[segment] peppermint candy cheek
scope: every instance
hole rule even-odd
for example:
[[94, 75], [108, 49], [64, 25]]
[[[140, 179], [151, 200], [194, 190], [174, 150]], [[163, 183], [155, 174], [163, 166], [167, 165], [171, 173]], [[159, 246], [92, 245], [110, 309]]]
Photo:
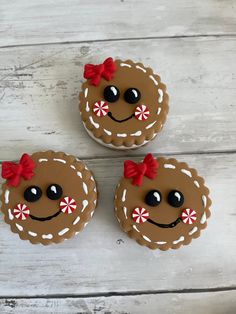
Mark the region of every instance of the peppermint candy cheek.
[[95, 115], [99, 117], [103, 117], [106, 116], [109, 110], [109, 108], [108, 104], [104, 101], [98, 101], [94, 103], [93, 107], [93, 111]]
[[60, 209], [63, 213], [68, 214], [72, 214], [77, 207], [75, 200], [72, 198], [67, 196], [61, 200], [60, 203]]
[[16, 219], [21, 220], [25, 220], [29, 217], [30, 211], [28, 207], [24, 204], [18, 204], [14, 207], [13, 212], [13, 214]]
[[140, 223], [146, 222], [149, 217], [149, 213], [146, 209], [141, 207], [138, 207], [134, 209], [132, 213], [132, 218], [135, 222], [139, 224]]
[[196, 211], [189, 208], [182, 210], [181, 218], [183, 222], [183, 223], [188, 224], [192, 224], [196, 221], [197, 217], [197, 215]]
[[150, 114], [150, 112], [147, 106], [145, 105], [140, 105], [136, 107], [135, 112], [135, 118], [141, 121], [143, 121], [147, 119], [148, 119], [148, 118]]

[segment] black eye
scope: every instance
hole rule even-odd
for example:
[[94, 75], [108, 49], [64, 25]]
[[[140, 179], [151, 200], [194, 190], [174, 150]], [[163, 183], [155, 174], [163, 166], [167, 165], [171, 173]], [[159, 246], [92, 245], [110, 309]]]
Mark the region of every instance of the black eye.
[[106, 86], [104, 90], [104, 96], [105, 100], [112, 103], [112, 102], [116, 102], [119, 99], [120, 95], [119, 89], [115, 86], [111, 85], [112, 86]]
[[161, 203], [162, 197], [160, 191], [156, 190], [152, 190], [148, 192], [145, 197], [145, 203], [149, 205], [150, 206], [157, 206]]
[[124, 95], [125, 101], [131, 104], [135, 104], [136, 103], [140, 100], [141, 96], [141, 94], [139, 90], [135, 88], [130, 88], [126, 90]]
[[61, 198], [63, 191], [60, 185], [56, 184], [53, 184], [49, 186], [46, 191], [47, 197], [52, 200], [56, 200], [60, 198]]
[[168, 195], [168, 202], [171, 206], [175, 207], [179, 207], [183, 205], [184, 201], [184, 197], [182, 193], [180, 191], [176, 190], [172, 190]]
[[38, 200], [39, 200], [42, 195], [42, 191], [39, 187], [35, 186], [31, 186], [27, 188], [24, 192], [24, 197], [26, 201], [30, 202], [34, 202]]

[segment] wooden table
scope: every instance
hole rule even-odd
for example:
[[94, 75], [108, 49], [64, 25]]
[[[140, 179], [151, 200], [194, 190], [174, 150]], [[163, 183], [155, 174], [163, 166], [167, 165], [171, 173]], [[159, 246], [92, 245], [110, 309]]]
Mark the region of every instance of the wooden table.
[[[236, 314], [236, 134], [236, 0], [221, 1], [217, 0], [181, 0], [177, 1], [157, 0], [142, 1], [138, 0], [30, 0], [0, 0], [0, 160], [17, 160], [22, 153], [49, 149], [60, 150], [77, 155], [93, 170], [100, 188], [99, 205], [92, 221], [81, 234], [62, 244], [45, 247], [20, 240], [1, 219], [0, 226], [0, 313], [70, 313], [192, 313]], [[115, 186], [121, 176], [123, 162], [126, 158], [143, 156], [148, 152], [176, 157], [197, 168], [210, 188], [213, 201], [212, 214], [208, 229], [189, 246], [165, 252], [149, 250], [136, 244], [121, 231], [114, 216], [112, 203]], [[163, 132], [153, 143], [135, 151], [121, 152], [113, 151], [100, 146], [88, 137], [81, 123], [78, 108], [78, 100], [84, 64], [100, 62], [107, 56], [118, 58], [131, 58], [155, 69], [167, 85], [170, 98], [170, 113]]]

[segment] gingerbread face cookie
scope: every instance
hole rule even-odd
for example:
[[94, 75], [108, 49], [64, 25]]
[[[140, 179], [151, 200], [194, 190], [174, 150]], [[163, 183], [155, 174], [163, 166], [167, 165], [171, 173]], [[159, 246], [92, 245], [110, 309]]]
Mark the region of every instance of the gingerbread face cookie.
[[153, 73], [152, 69], [144, 67], [142, 63], [135, 63], [130, 60], [124, 61], [107, 58], [103, 64], [97, 65], [87, 64], [85, 67], [84, 76], [87, 80], [82, 86], [82, 91], [80, 94], [80, 112], [85, 127], [90, 136], [100, 143], [111, 148], [122, 149], [127, 149], [136, 148], [143, 145], [153, 139], [162, 128], [168, 112], [168, 97], [165, 86], [161, 81], [159, 76]]
[[122, 228], [132, 238], [136, 240], [139, 244], [144, 245], [152, 249], [158, 248], [162, 250], [173, 249], [177, 249], [182, 245], [186, 245], [190, 243], [192, 239], [200, 236], [200, 231], [207, 226], [207, 219], [210, 215], [209, 207], [212, 203], [208, 196], [209, 190], [204, 184], [203, 178], [199, 177], [196, 170], [191, 168], [185, 163], [179, 162], [175, 159], [155, 158], [149, 153], [141, 163], [136, 163], [129, 160], [124, 163], [124, 176], [117, 187], [115, 197], [115, 209], [117, 218]]
[[28, 240], [32, 243], [40, 243], [46, 245], [52, 243], [58, 243], [73, 236], [73, 235], [82, 230], [91, 218], [95, 210], [97, 199], [97, 194], [96, 185], [92, 174], [85, 165], [85, 164], [74, 157], [60, 152], [46, 151], [48, 152], [37, 152], [30, 156], [25, 153], [21, 158], [19, 163], [5, 162], [2, 165], [2, 177], [7, 180], [3, 186], [3, 190], [1, 198], [2, 203], [1, 210], [4, 215], [5, 222], [9, 224], [13, 233], [18, 233], [21, 239]]

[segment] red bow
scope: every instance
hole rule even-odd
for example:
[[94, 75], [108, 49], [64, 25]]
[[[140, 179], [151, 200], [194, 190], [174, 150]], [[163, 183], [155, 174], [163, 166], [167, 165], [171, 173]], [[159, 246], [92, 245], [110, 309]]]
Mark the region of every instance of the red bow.
[[101, 64], [96, 65], [90, 64], [86, 64], [84, 68], [84, 78], [89, 79], [91, 80], [91, 84], [95, 86], [98, 86], [100, 82], [102, 77], [108, 81], [112, 79], [113, 75], [113, 74], [116, 70], [116, 66], [112, 58], [110, 57], [109, 57]]
[[158, 162], [157, 161], [153, 156], [153, 155], [149, 153], [145, 157], [143, 162], [139, 163], [136, 163], [130, 160], [126, 160], [124, 163], [124, 177], [129, 179], [131, 178], [133, 179], [132, 184], [135, 185], [140, 186], [142, 185], [143, 177], [145, 176], [149, 178], [149, 179], [153, 179], [155, 178], [157, 174], [157, 170], [159, 166]]
[[3, 162], [2, 165], [2, 177], [7, 180], [8, 180], [8, 185], [15, 187], [17, 187], [20, 183], [20, 181], [21, 177], [27, 180], [31, 179], [34, 175], [33, 169], [36, 167], [35, 163], [30, 157], [28, 154], [23, 154], [20, 160], [19, 164], [11, 162]]

